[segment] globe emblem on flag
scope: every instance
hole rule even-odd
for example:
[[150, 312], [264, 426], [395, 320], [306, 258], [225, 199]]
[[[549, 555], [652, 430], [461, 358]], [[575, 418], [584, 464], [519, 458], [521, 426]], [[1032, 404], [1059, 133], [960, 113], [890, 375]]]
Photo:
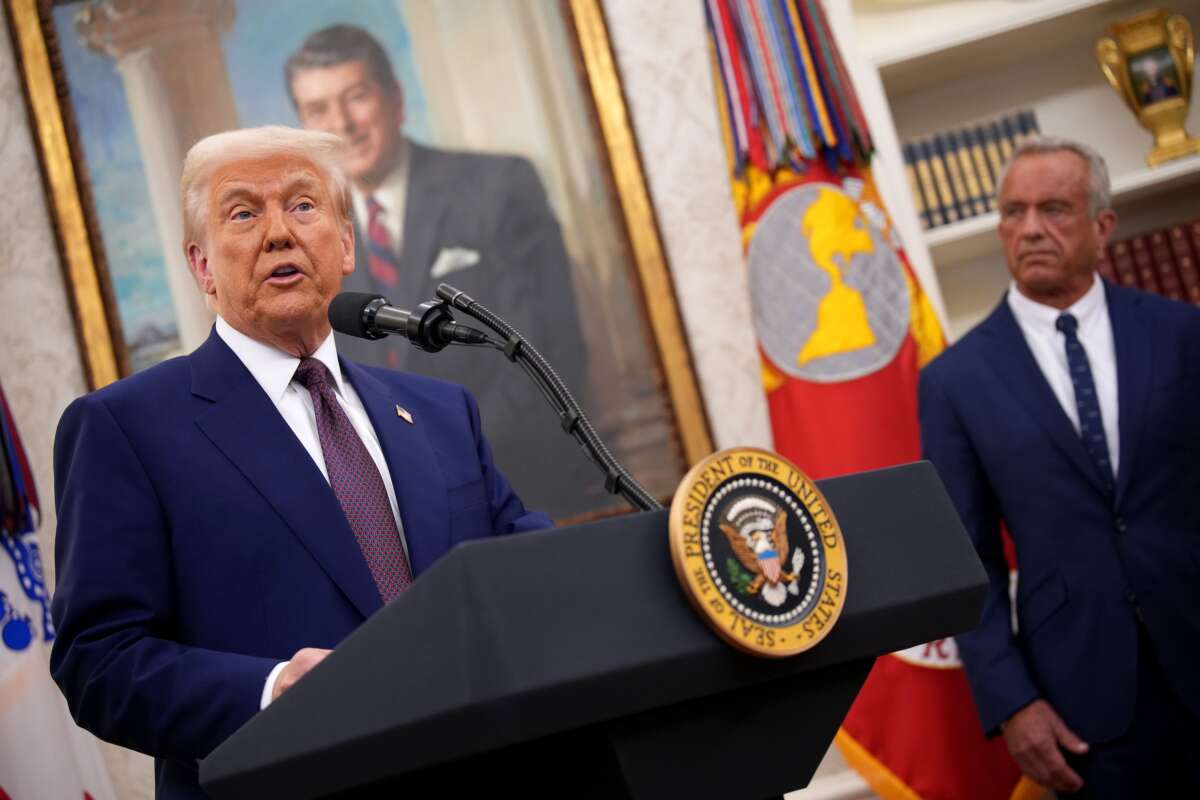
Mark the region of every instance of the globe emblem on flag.
[[757, 332], [764, 352], [776, 369], [795, 378], [822, 383], [848, 380], [873, 373], [893, 361], [909, 330], [911, 302], [900, 259], [884, 231], [874, 224], [844, 188], [830, 183], [811, 182], [798, 185], [777, 195], [758, 219], [748, 249], [748, 275]]

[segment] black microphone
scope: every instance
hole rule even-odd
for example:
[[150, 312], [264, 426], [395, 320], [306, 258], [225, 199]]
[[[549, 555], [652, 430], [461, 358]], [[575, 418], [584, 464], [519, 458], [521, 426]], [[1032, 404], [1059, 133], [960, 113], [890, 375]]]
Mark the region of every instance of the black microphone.
[[438, 352], [450, 344], [480, 345], [494, 342], [485, 332], [455, 322], [445, 303], [432, 301], [421, 304], [414, 313], [393, 307], [384, 296], [358, 292], [342, 292], [334, 298], [329, 307], [328, 317], [334, 330], [347, 335], [372, 340], [380, 339], [390, 334], [397, 334], [405, 337], [417, 348], [430, 352]]

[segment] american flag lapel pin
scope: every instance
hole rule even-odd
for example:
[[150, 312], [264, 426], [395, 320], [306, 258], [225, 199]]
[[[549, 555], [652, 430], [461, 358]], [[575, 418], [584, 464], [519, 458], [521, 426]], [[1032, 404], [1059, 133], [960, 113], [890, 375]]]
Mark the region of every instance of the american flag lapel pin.
[[413, 424], [413, 418], [410, 412], [401, 406], [397, 404], [395, 408], [397, 416], [409, 424]]

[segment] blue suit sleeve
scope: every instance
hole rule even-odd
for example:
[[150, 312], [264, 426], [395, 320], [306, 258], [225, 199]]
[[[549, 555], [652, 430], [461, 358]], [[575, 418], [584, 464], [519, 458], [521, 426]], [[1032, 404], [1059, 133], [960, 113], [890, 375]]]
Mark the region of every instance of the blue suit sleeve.
[[995, 735], [1003, 722], [1039, 695], [1012, 628], [1008, 565], [1005, 558], [1000, 528], [1000, 511], [978, 455], [953, 403], [929, 368], [921, 374], [919, 394], [919, 414], [923, 455], [935, 466], [987, 572], [989, 585], [980, 622], [975, 629], [956, 638], [984, 730], [990, 736]]
[[79, 724], [104, 739], [160, 758], [201, 759], [257, 711], [265, 680], [277, 660], [210, 650], [181, 644], [176, 614], [170, 530], [154, 486], [131, 443], [102, 399], [92, 395], [77, 400], [64, 414], [56, 435], [54, 458], [58, 528], [55, 548], [58, 580], [51, 611], [59, 634], [52, 647], [51, 670]]
[[494, 465], [490, 446], [484, 436], [477, 403], [469, 391], [462, 389], [480, 464], [483, 473], [492, 513], [493, 532], [500, 535], [554, 527], [554, 523], [548, 515], [542, 512], [528, 510], [503, 475]]

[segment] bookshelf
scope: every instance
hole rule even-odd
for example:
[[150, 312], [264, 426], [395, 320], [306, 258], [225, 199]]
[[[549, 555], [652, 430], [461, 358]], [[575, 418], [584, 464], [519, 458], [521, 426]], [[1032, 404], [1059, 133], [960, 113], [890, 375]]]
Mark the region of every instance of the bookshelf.
[[[1100, 151], [1110, 166], [1115, 207], [1119, 215], [1117, 238], [1200, 217], [1200, 155], [1149, 168], [1143, 158], [1153, 142], [1103, 78], [1093, 56], [1094, 44], [1109, 23], [1155, 7], [1182, 12], [1200, 34], [1200, 0], [1175, 0], [1166, 4], [1128, 0], [826, 0], [827, 9], [876, 139], [878, 153], [876, 176], [911, 258], [923, 280], [934, 282], [949, 336], [955, 340], [990, 312], [1009, 282], [995, 227], [995, 212], [922, 232], [904, 177], [901, 143], [1023, 108], [1033, 108], [1044, 133], [1084, 140]], [[1200, 93], [1194, 93], [1187, 129], [1200, 136]]]

